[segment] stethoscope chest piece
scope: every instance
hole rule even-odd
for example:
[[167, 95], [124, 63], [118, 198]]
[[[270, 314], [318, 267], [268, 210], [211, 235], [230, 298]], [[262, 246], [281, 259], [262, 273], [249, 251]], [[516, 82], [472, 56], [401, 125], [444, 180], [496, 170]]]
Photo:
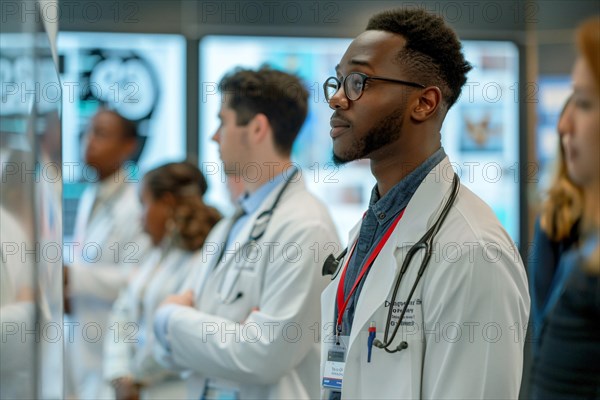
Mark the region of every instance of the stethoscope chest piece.
[[327, 257], [323, 264], [322, 271], [322, 276], [332, 275], [331, 281], [335, 279], [339, 273], [341, 269], [341, 261], [347, 252], [347, 248], [336, 258], [332, 253]]

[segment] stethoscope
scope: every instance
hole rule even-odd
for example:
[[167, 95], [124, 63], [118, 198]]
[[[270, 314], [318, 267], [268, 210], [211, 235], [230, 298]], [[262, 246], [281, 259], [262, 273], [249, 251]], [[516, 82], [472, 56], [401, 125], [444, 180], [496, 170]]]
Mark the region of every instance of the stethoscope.
[[[390, 305], [387, 317], [383, 341], [376, 339], [373, 342], [373, 346], [384, 350], [389, 353], [394, 353], [406, 349], [408, 345], [407, 341], [402, 341], [396, 348], [389, 349], [395, 338], [416, 288], [428, 264], [432, 254], [433, 244], [435, 237], [446, 218], [458, 194], [460, 185], [460, 179], [455, 172], [453, 179], [451, 193], [440, 214], [432, 226], [409, 250], [403, 262], [398, 275], [396, 278], [390, 304], [394, 304], [400, 284], [414, 256], [419, 250], [424, 249], [425, 253], [420, 266], [417, 276], [406, 301], [404, 305], [398, 321], [390, 338], [389, 333], [393, 315], [393, 307]], [[346, 247], [338, 257], [331, 255], [326, 259], [323, 268], [323, 275], [328, 275], [333, 274], [332, 281], [336, 277], [340, 269], [340, 263], [347, 253], [348, 249]]]
[[[299, 172], [298, 168], [294, 167], [294, 171], [285, 179], [285, 182], [273, 202], [270, 208], [260, 213], [255, 220], [248, 237], [246, 241], [236, 252], [235, 257], [240, 253], [247, 250], [252, 246], [255, 250], [259, 240], [264, 236], [277, 206], [281, 198], [289, 185], [294, 179]], [[243, 296], [243, 292], [239, 292], [234, 296], [232, 296], [232, 289], [236, 284], [241, 274], [242, 268], [237, 268], [236, 274], [230, 284], [230, 289], [226, 295], [223, 290], [226, 279], [227, 273], [223, 271], [223, 276], [220, 283], [218, 292], [220, 299], [223, 304], [232, 304]], [[226, 249], [225, 248], [231, 234], [232, 228], [236, 221], [235, 217], [229, 227], [229, 231], [215, 265], [218, 266], [222, 259]], [[263, 273], [261, 281], [261, 287], [264, 286], [264, 281], [265, 277]]]

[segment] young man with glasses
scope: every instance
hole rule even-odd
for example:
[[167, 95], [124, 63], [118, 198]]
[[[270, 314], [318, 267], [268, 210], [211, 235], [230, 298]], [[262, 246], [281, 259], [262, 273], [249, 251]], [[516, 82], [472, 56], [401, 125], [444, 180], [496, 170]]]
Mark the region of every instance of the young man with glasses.
[[365, 31], [352, 42], [336, 68], [336, 76], [328, 78], [324, 84], [325, 95], [332, 110], [331, 129], [334, 161], [340, 164], [367, 158], [376, 181], [367, 212], [350, 234], [345, 258], [338, 257], [338, 270], [322, 297], [323, 338], [321, 375], [324, 398], [451, 398], [455, 399], [518, 398], [523, 358], [522, 330], [528, 320], [529, 304], [525, 271], [515, 246], [489, 207], [459, 182], [441, 145], [441, 127], [448, 110], [457, 100], [471, 66], [465, 61], [458, 38], [441, 18], [419, 10], [400, 10], [380, 13], [371, 18]]

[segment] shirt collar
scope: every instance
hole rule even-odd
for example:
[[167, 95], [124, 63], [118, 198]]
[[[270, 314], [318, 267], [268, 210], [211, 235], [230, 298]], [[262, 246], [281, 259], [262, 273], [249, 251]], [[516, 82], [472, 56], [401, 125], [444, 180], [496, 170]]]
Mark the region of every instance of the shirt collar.
[[247, 215], [252, 214], [261, 206], [271, 192], [278, 186], [285, 181], [288, 174], [282, 173], [271, 179], [260, 187], [254, 192], [250, 194], [247, 193], [241, 196], [238, 201], [241, 207]]
[[405, 208], [421, 183], [432, 170], [438, 164], [446, 157], [443, 147], [441, 147], [414, 170], [406, 176], [381, 198], [376, 184], [372, 191], [368, 212], [372, 212], [380, 225], [386, 224], [389, 220], [397, 215], [401, 210]]

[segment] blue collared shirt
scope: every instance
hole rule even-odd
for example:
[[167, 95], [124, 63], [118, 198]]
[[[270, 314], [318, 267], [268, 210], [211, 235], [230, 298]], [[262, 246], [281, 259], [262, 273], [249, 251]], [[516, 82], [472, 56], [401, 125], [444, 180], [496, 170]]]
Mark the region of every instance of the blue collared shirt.
[[[369, 207], [362, 221], [357, 244], [348, 265], [344, 285], [344, 294], [350, 293], [367, 257], [399, 214], [407, 205], [419, 186], [426, 177], [446, 156], [444, 149], [440, 147], [436, 152], [410, 173], [406, 176], [381, 198], [376, 184], [372, 191]], [[344, 313], [342, 325], [342, 335], [350, 335], [355, 312], [355, 306], [367, 276], [367, 272], [357, 287]], [[336, 305], [336, 318], [338, 311]]]
[[[227, 237], [226, 248], [229, 249], [235, 245], [234, 240], [239, 233], [250, 220], [250, 216], [256, 212], [275, 188], [281, 184], [287, 179], [292, 179], [292, 172], [288, 171], [276, 176], [260, 187], [254, 193], [242, 195], [239, 199], [238, 202], [244, 214], [235, 221]], [[169, 304], [158, 309], [154, 321], [154, 331], [157, 339], [164, 349], [170, 351], [170, 347], [167, 335], [168, 331], [168, 325], [171, 314], [182, 306], [175, 304]]]

